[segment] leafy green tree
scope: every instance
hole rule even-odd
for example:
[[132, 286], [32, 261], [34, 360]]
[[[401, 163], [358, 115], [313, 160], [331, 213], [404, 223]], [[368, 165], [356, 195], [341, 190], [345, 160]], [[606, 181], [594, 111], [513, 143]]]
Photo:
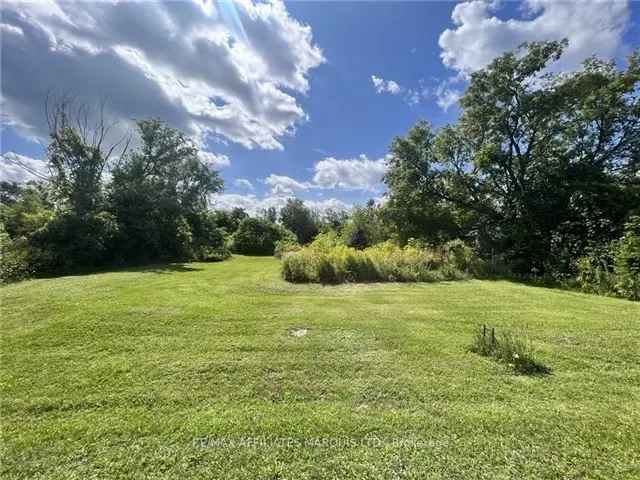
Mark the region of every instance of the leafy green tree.
[[290, 241], [295, 238], [294, 234], [283, 227], [262, 218], [253, 218], [249, 217], [242, 220], [237, 230], [232, 237], [232, 248], [234, 252], [247, 255], [273, 255], [277, 242], [284, 240]]
[[110, 188], [110, 206], [118, 220], [122, 233], [120, 251], [123, 258], [140, 261], [155, 259], [188, 259], [194, 256], [194, 243], [200, 245], [201, 239], [194, 239], [194, 226], [203, 222], [201, 216], [207, 214], [208, 196], [222, 189], [222, 181], [216, 172], [210, 169], [199, 160], [197, 148], [180, 132], [157, 120], [144, 120], [137, 123], [141, 147], [120, 160], [112, 171], [113, 179]]
[[389, 239], [390, 234], [384, 222], [382, 215], [382, 209], [376, 205], [373, 200], [369, 200], [365, 207], [355, 207], [352, 211], [349, 219], [346, 223], [341, 233], [344, 243], [351, 247], [362, 249], [371, 246]]
[[632, 216], [625, 225], [624, 234], [618, 243], [615, 255], [615, 265], [616, 283], [615, 288], [619, 295], [632, 299], [640, 300], [640, 216]]
[[20, 196], [22, 192], [22, 186], [15, 182], [4, 181], [0, 181], [0, 205], [6, 206], [12, 204], [16, 202]]
[[302, 200], [298, 199], [289, 199], [284, 207], [280, 210], [280, 218], [283, 226], [295, 234], [299, 243], [304, 244], [311, 242], [318, 233], [318, 228], [316, 222], [310, 209], [305, 206]]
[[120, 156], [125, 155], [128, 144], [124, 139], [107, 144], [110, 126], [105, 123], [102, 104], [94, 124], [89, 124], [90, 112], [86, 106], [76, 104], [72, 98], [63, 97], [52, 103], [47, 100], [46, 107], [50, 141], [47, 150], [47, 159], [50, 172], [50, 183], [59, 209], [70, 211], [72, 215], [80, 217], [97, 213], [104, 207], [104, 188], [103, 175], [115, 150], [121, 146]]
[[273, 223], [276, 223], [278, 218], [278, 213], [275, 207], [270, 207], [264, 211], [263, 214], [264, 218]]
[[10, 195], [10, 201], [4, 202], [0, 205], [0, 222], [4, 224], [5, 232], [12, 238], [23, 237], [28, 238], [36, 231], [44, 226], [54, 215], [53, 205], [46, 184], [30, 183], [23, 186], [15, 185], [7, 185], [7, 195]]
[[387, 201], [383, 209], [383, 215], [401, 244], [405, 244], [411, 237], [435, 242], [461, 237], [460, 228], [454, 218], [455, 210], [446, 197], [434, 194], [432, 187], [438, 173], [438, 159], [435, 154], [436, 134], [429, 123], [420, 120], [408, 133], [406, 137], [396, 137], [391, 146], [391, 154], [388, 160], [388, 169], [384, 179], [388, 189]]
[[344, 210], [332, 209], [328, 209], [319, 216], [319, 228], [322, 232], [326, 232], [331, 230], [337, 232], [335, 233], [340, 233], [347, 222], [349, 218], [349, 214]]
[[390, 191], [388, 213], [401, 237], [472, 237], [485, 256], [493, 251], [504, 253], [516, 272], [569, 274], [576, 259], [591, 245], [602, 244], [620, 236], [625, 218], [640, 205], [640, 179], [637, 159], [640, 152], [640, 109], [638, 83], [640, 79], [640, 55], [636, 53], [630, 57], [626, 70], [618, 70], [612, 62], [589, 58], [581, 71], [562, 75], [551, 73], [551, 64], [561, 56], [567, 42], [545, 42], [525, 45], [520, 51], [506, 53], [472, 76], [469, 87], [460, 103], [463, 111], [458, 124], [443, 128], [436, 134], [424, 123], [415, 126], [406, 138], [396, 139], [393, 145], [389, 172], [385, 178]]
[[221, 228], [224, 229], [227, 234], [233, 234], [237, 229], [241, 221], [249, 216], [245, 210], [239, 207], [234, 207], [231, 211], [221, 210], [214, 211], [214, 216], [216, 224]]

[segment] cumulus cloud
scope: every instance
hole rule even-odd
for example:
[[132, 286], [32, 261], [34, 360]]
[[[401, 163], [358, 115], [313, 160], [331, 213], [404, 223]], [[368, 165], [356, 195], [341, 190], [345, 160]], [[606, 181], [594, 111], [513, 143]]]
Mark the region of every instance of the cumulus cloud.
[[356, 159], [338, 159], [331, 157], [327, 157], [317, 162], [313, 167], [313, 176], [311, 181], [300, 181], [288, 176], [271, 174], [263, 182], [271, 188], [270, 194], [276, 196], [289, 196], [298, 191], [306, 191], [314, 189], [333, 189], [375, 191], [380, 189], [382, 178], [388, 168], [386, 158], [371, 160], [365, 155], [361, 155]]
[[569, 45], [563, 57], [554, 68], [567, 71], [576, 69], [585, 58], [594, 54], [605, 57], [612, 57], [618, 52], [622, 44], [622, 37], [630, 18], [629, 1], [594, 1], [525, 0], [522, 17], [502, 20], [494, 14], [500, 3], [475, 0], [458, 3], [453, 10], [452, 19], [456, 28], [446, 30], [440, 35], [439, 44], [442, 49], [441, 57], [445, 65], [466, 75], [485, 66], [497, 56], [526, 42], [535, 41], [569, 39]]
[[132, 118], [159, 117], [205, 144], [211, 141], [231, 141], [249, 148], [280, 149], [282, 136], [294, 134], [297, 125], [308, 118], [294, 95], [308, 92], [310, 71], [324, 62], [323, 53], [313, 42], [311, 28], [292, 18], [281, 0], [253, 3], [248, 0], [229, 2], [73, 2], [52, 0], [32, 3], [8, 0], [2, 3], [2, 123], [10, 125], [25, 137], [42, 139], [46, 137], [46, 124], [43, 114], [43, 103], [48, 92], [70, 92], [86, 103], [92, 104], [105, 97], [109, 116], [124, 122]]
[[201, 161], [211, 169], [218, 169], [228, 167], [230, 164], [230, 160], [228, 156], [223, 154], [216, 154], [211, 152], [203, 151], [199, 151], [198, 155]]
[[378, 188], [383, 176], [386, 172], [387, 168], [387, 163], [385, 158], [374, 160], [369, 159], [366, 155], [362, 155], [358, 158], [354, 159], [337, 159], [332, 157], [328, 157], [315, 164], [314, 169], [313, 184], [322, 188], [337, 188], [372, 191]]
[[385, 80], [372, 74], [371, 78], [372, 82], [377, 93], [388, 93], [394, 95], [399, 94], [403, 92], [403, 88], [396, 82], [392, 80]]
[[254, 190], [254, 186], [253, 186], [252, 182], [247, 179], [241, 178], [237, 178], [239, 179], [235, 179], [234, 184], [237, 187], [246, 190]]
[[[256, 215], [270, 208], [274, 208], [279, 211], [286, 204], [288, 199], [293, 198], [293, 196], [276, 195], [268, 195], [263, 197], [259, 197], [253, 194], [243, 195], [238, 194], [220, 193], [211, 196], [210, 201], [212, 208], [223, 210], [230, 210], [237, 207], [242, 208], [251, 215]], [[348, 210], [353, 206], [335, 198], [318, 201], [312, 200], [304, 200], [306, 206], [321, 213], [330, 210]]]
[[17, 154], [13, 152], [8, 152], [0, 156], [0, 181], [14, 182], [19, 183], [25, 183], [29, 181], [37, 181], [46, 179], [48, 176], [48, 169], [45, 161], [36, 159], [22, 155]]
[[294, 191], [303, 190], [307, 190], [313, 186], [306, 182], [300, 182], [290, 177], [281, 175], [271, 174], [265, 180], [265, 184], [271, 187], [271, 193], [274, 195], [291, 195]]

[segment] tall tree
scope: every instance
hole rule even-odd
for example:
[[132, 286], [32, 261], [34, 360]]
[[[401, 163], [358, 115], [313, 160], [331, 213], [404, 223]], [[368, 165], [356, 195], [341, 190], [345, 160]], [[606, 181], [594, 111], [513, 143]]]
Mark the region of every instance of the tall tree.
[[304, 244], [308, 243], [313, 240], [318, 233], [318, 228], [312, 213], [310, 209], [306, 207], [301, 199], [289, 199], [284, 207], [280, 210], [280, 216], [283, 226], [295, 234], [299, 243]]
[[[638, 157], [640, 153], [640, 55], [636, 53], [630, 57], [626, 70], [618, 70], [613, 63], [591, 58], [586, 61], [582, 70], [569, 74], [552, 74], [552, 63], [561, 57], [567, 42], [545, 42], [525, 45], [520, 51], [506, 53], [472, 76], [469, 87], [460, 103], [463, 111], [458, 125], [442, 128], [434, 138], [420, 125], [406, 138], [393, 143], [391, 167], [386, 179], [390, 189], [390, 206], [406, 205], [410, 212], [412, 202], [422, 201], [421, 206], [426, 212], [439, 205], [450, 211], [464, 234], [474, 235], [482, 249], [505, 252], [516, 271], [569, 271], [573, 260], [591, 244], [604, 242], [619, 235], [629, 213], [640, 204]], [[424, 138], [417, 149], [415, 137]]]
[[78, 104], [72, 97], [62, 97], [58, 99], [47, 99], [45, 106], [50, 139], [47, 151], [47, 157], [50, 174], [50, 181], [57, 200], [58, 206], [79, 217], [95, 213], [103, 207], [103, 174], [114, 152], [121, 146], [120, 156], [125, 155], [128, 145], [126, 138], [108, 143], [111, 126], [105, 122], [104, 102], [95, 115], [86, 105]]
[[387, 200], [383, 209], [383, 216], [392, 226], [395, 234], [402, 244], [410, 238], [419, 238], [431, 241], [446, 240], [460, 235], [460, 230], [455, 221], [452, 206], [445, 196], [436, 195], [432, 187], [436, 179], [438, 160], [435, 156], [434, 149], [436, 134], [429, 123], [420, 120], [408, 133], [406, 137], [398, 137], [393, 140], [388, 161], [388, 170], [383, 179], [388, 188]]
[[217, 173], [206, 166], [198, 157], [198, 151], [194, 144], [180, 132], [157, 120], [144, 120], [137, 123], [141, 145], [140, 149], [123, 158], [114, 169], [110, 195], [111, 205], [126, 236], [124, 247], [128, 257], [139, 258], [182, 258], [190, 254], [193, 230], [198, 216], [207, 212], [209, 194], [222, 190], [222, 181]]

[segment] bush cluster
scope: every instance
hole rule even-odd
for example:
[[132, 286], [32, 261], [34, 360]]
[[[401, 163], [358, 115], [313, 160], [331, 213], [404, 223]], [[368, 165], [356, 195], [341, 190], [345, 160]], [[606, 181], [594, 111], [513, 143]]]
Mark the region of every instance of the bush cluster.
[[[218, 261], [230, 256], [225, 244], [225, 231], [217, 225], [216, 219], [208, 209], [208, 196], [222, 189], [222, 179], [199, 159], [197, 147], [180, 132], [156, 120], [145, 120], [137, 122], [140, 144], [137, 148], [122, 152], [117, 162], [109, 163], [109, 156], [114, 149], [101, 150], [100, 129], [94, 136], [75, 126], [69, 105], [64, 103], [52, 118], [47, 158], [50, 175], [46, 181], [24, 185], [0, 182], [0, 220], [1, 232], [0, 282], [21, 280], [30, 276], [59, 275], [113, 265], [141, 264], [162, 261]], [[108, 169], [111, 175], [107, 178], [104, 173]]]
[[494, 328], [488, 328], [484, 324], [476, 334], [469, 350], [474, 353], [484, 356], [491, 357], [505, 364], [518, 373], [527, 375], [544, 374], [550, 373], [550, 369], [536, 359], [527, 341], [522, 337], [508, 331], [503, 332], [499, 335], [497, 335]]
[[619, 240], [611, 242], [606, 248], [593, 249], [585, 256], [581, 257], [577, 262], [578, 277], [577, 282], [583, 291], [601, 294], [610, 294], [634, 300], [640, 300], [640, 216], [634, 216], [626, 223], [623, 236]]
[[424, 282], [467, 278], [474, 266], [475, 258], [470, 248], [458, 241], [450, 242], [439, 248], [428, 248], [411, 242], [403, 247], [388, 241], [360, 250], [344, 245], [338, 235], [333, 232], [328, 232], [319, 235], [310, 245], [284, 254], [282, 261], [282, 273], [285, 280], [299, 283], [310, 282], [326, 284], [337, 284], [347, 282]]
[[285, 242], [282, 244], [296, 244], [296, 236], [292, 232], [281, 226], [266, 219], [258, 218], [246, 218], [240, 222], [238, 229], [231, 237], [231, 248], [236, 253], [248, 255], [274, 255], [277, 245], [281, 242]]

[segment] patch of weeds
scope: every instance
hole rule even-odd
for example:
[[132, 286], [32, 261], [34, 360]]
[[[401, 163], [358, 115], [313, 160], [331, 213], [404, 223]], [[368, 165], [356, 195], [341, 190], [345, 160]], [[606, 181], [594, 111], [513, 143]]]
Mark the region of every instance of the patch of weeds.
[[469, 350], [480, 355], [494, 358], [496, 360], [505, 364], [516, 372], [525, 375], [545, 375], [551, 373], [550, 369], [542, 363], [536, 359], [534, 354], [527, 341], [522, 337], [508, 331], [503, 332], [498, 336], [494, 328], [483, 325], [476, 334]]

